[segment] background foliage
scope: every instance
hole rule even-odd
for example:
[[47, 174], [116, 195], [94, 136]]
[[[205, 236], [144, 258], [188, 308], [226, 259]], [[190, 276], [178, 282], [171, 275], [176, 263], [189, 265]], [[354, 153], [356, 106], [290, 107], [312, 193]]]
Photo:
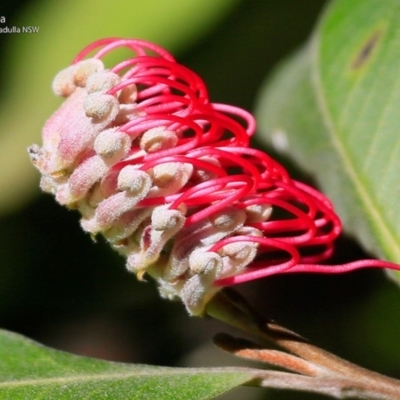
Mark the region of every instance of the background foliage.
[[267, 133], [279, 147], [277, 140], [286, 140], [286, 152], [311, 174], [317, 177], [318, 182], [335, 204], [347, 230], [369, 250], [380, 257], [395, 261], [400, 259], [400, 241], [398, 203], [400, 186], [398, 177], [400, 153], [398, 130], [400, 119], [398, 111], [399, 104], [398, 75], [400, 52], [397, 45], [400, 33], [398, 29], [399, 7], [397, 1], [380, 2], [375, 0], [349, 2], [345, 1], [332, 2], [307, 45], [279, 69], [263, 90], [258, 105], [259, 126], [264, 134], [259, 137], [263, 139]]
[[[160, 300], [153, 283], [139, 283], [124, 270], [124, 261], [102, 243], [95, 244], [80, 230], [77, 215], [58, 206], [50, 196], [41, 195], [37, 189], [38, 175], [29, 164], [25, 149], [31, 143], [40, 141], [40, 128], [59, 101], [51, 94], [50, 83], [57, 70], [65, 66], [82, 46], [99, 37], [122, 35], [154, 40], [172, 50], [180, 61], [200, 74], [207, 83], [213, 100], [253, 109], [263, 80], [280, 61], [306, 41], [325, 2], [312, 0], [274, 0], [218, 1], [211, 13], [204, 7], [183, 10], [171, 0], [167, 10], [146, 7], [135, 9], [138, 2], [99, 0], [94, 8], [89, 1], [78, 2], [82, 9], [69, 9], [66, 5], [45, 0], [34, 1], [2, 2], [0, 14], [6, 16], [8, 25], [39, 25], [40, 33], [34, 36], [0, 34], [0, 82], [2, 89], [0, 100], [0, 211], [0, 327], [23, 334], [55, 348], [109, 360], [172, 366], [217, 366], [235, 363], [209, 344], [214, 333], [227, 328], [211, 321], [189, 318], [181, 305]], [[393, 316], [399, 308], [400, 301], [396, 287], [378, 271], [361, 271], [348, 275], [335, 277], [303, 275], [276, 277], [244, 285], [240, 289], [260, 311], [264, 311], [276, 320], [309, 338], [317, 344], [353, 361], [396, 377], [399, 368], [397, 348], [400, 326]], [[249, 388], [237, 390], [239, 399], [244, 392], [255, 399], [318, 399], [316, 395], [268, 392]], [[339, 243], [335, 262], [366, 256], [354, 242], [345, 237]], [[290, 155], [282, 159], [296, 177], [312, 180], [311, 171], [296, 167]]]

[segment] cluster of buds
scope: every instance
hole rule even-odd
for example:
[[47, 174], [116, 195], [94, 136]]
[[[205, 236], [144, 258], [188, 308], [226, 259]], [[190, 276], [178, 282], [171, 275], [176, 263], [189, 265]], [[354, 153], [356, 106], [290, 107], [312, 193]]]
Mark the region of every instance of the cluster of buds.
[[[316, 264], [331, 255], [334, 241], [341, 232], [341, 223], [328, 199], [317, 191], [291, 178], [282, 166], [262, 151], [251, 148], [249, 142], [255, 130], [255, 121], [249, 113], [236, 107], [210, 102], [205, 84], [195, 73], [181, 65], [165, 50], [153, 44], [140, 40], [111, 38], [94, 42], [77, 55], [72, 65], [59, 73], [52, 84], [55, 93], [67, 99], [48, 121], [43, 129], [43, 146], [34, 145], [28, 148], [32, 161], [42, 174], [41, 189], [53, 194], [59, 203], [80, 212], [82, 228], [93, 236], [102, 234], [116, 250], [126, 256], [128, 270], [135, 272], [140, 280], [147, 273], [158, 282], [161, 295], [169, 299], [180, 298], [191, 314], [201, 315], [208, 300], [223, 286], [239, 283], [278, 273], [305, 271], [328, 272], [342, 272], [366, 266], [362, 261], [342, 266], [325, 266]], [[122, 47], [133, 55], [107, 70], [101, 59]]]

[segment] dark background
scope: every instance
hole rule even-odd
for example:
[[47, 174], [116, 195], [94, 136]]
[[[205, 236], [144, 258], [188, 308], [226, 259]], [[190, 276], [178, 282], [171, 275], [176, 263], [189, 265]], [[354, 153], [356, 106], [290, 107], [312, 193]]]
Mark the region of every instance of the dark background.
[[[211, 347], [213, 334], [229, 330], [217, 322], [189, 317], [181, 304], [161, 299], [153, 282], [140, 283], [124, 269], [124, 261], [101, 241], [95, 244], [80, 228], [78, 215], [62, 208], [48, 195], [38, 195], [24, 207], [0, 218], [0, 327], [21, 333], [49, 346], [76, 353], [118, 361], [164, 365], [219, 365], [228, 362], [222, 352]], [[400, 327], [397, 321], [400, 297], [394, 284], [387, 280], [382, 271], [358, 271], [342, 276], [291, 275], [274, 277], [243, 285], [238, 288], [257, 308], [284, 325], [311, 339], [314, 343], [362, 365], [393, 376], [399, 375], [398, 342]], [[279, 61], [306, 41], [325, 2], [314, 0], [243, 0], [217, 27], [185, 51], [175, 55], [180, 61], [200, 74], [207, 84], [213, 101], [233, 104], [252, 110], [261, 82]], [[325, 397], [295, 393], [247, 389], [245, 396], [263, 399], [317, 399]], [[344, 237], [338, 242], [336, 262], [365, 256], [355, 243]], [[12, 21], [26, 1], [2, 1], [0, 14]], [[0, 55], [9, 38], [0, 35]], [[0, 59], [0, 73], [8, 60]], [[225, 396], [233, 400], [233, 393]]]

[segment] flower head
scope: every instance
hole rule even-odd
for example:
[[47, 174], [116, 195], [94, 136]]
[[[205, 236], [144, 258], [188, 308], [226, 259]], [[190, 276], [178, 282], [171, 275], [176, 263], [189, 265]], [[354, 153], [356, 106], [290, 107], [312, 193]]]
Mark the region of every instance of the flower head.
[[[291, 178], [283, 167], [265, 153], [250, 147], [250, 139], [255, 130], [255, 121], [249, 113], [239, 108], [210, 102], [205, 84], [195, 73], [176, 62], [170, 54], [156, 45], [140, 40], [111, 38], [94, 42], [77, 55], [72, 65], [59, 73], [52, 84], [55, 93], [66, 98], [65, 102], [47, 122], [43, 131], [43, 146], [32, 145], [29, 150], [32, 161], [42, 174], [40, 187], [46, 192], [52, 193], [60, 204], [80, 211], [82, 228], [93, 235], [102, 234], [116, 250], [126, 256], [128, 270], [135, 272], [140, 280], [146, 273], [157, 279], [162, 297], [181, 299], [191, 314], [201, 314], [207, 301], [223, 286], [239, 283], [278, 273], [305, 271], [320, 272], [342, 272], [366, 266], [383, 265], [381, 261], [359, 262], [338, 266], [326, 266], [315, 264], [331, 256], [334, 241], [341, 232], [340, 221], [328, 199], [316, 190]], [[132, 56], [107, 70], [103, 63], [104, 56], [121, 48], [129, 49]]]

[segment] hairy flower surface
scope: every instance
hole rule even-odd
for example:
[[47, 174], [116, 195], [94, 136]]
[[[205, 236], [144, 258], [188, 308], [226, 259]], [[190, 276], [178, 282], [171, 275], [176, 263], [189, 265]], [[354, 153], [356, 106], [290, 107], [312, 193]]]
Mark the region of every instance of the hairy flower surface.
[[[43, 131], [43, 146], [34, 145], [28, 148], [32, 161], [42, 174], [40, 187], [46, 192], [52, 193], [60, 204], [80, 211], [82, 228], [93, 235], [103, 234], [112, 247], [127, 257], [127, 268], [141, 278], [147, 273], [157, 280], [162, 297], [181, 299], [191, 314], [201, 315], [206, 303], [222, 286], [239, 283], [279, 273], [298, 272], [344, 272], [361, 267], [374, 266], [397, 268], [392, 264], [376, 260], [365, 260], [338, 266], [317, 265], [332, 254], [334, 241], [341, 232], [341, 224], [329, 200], [316, 190], [291, 178], [282, 166], [262, 151], [251, 148], [249, 142], [255, 130], [255, 121], [249, 113], [236, 107], [210, 102], [205, 84], [195, 73], [176, 62], [168, 52], [153, 44], [140, 40], [111, 38], [97, 41], [84, 49], [75, 59], [72, 65], [59, 73], [52, 84], [55, 93], [67, 99], [47, 122]], [[111, 53], [127, 49], [131, 56], [107, 70], [102, 61]]]

